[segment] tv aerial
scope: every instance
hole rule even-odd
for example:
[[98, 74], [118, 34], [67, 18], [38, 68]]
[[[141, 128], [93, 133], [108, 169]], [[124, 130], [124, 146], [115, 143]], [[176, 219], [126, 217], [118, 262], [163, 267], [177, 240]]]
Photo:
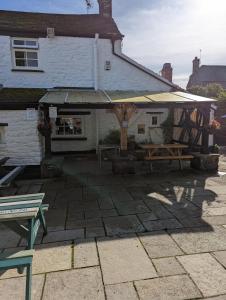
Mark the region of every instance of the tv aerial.
[[93, 1], [94, 0], [85, 0], [87, 8], [87, 14], [88, 14], [90, 9], [93, 8], [93, 4], [94, 6]]

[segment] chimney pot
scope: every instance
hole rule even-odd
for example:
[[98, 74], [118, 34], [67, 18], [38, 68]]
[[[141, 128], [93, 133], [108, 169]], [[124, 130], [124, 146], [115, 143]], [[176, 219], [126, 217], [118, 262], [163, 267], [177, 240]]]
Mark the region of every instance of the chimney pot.
[[171, 67], [171, 63], [164, 63], [163, 68], [162, 67], [161, 73], [162, 77], [163, 77], [169, 81], [172, 82], [173, 70], [172, 65]]
[[99, 12], [101, 16], [105, 17], [112, 18], [112, 0], [98, 0], [99, 6]]
[[195, 57], [193, 61], [193, 74], [197, 72], [198, 72], [200, 65], [200, 59], [197, 57]]

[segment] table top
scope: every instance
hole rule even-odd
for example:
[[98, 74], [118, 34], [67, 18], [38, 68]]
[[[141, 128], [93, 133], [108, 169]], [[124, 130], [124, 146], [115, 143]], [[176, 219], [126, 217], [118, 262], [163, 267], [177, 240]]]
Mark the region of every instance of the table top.
[[37, 216], [44, 197], [45, 195], [44, 193], [40, 193], [38, 194], [34, 194], [22, 195], [5, 197], [1, 197], [0, 200], [0, 222], [13, 221], [25, 219], [32, 219], [32, 218]]
[[102, 144], [104, 145], [100, 145], [97, 147], [101, 150], [104, 149], [109, 149], [120, 148], [120, 146], [118, 145]]
[[161, 149], [159, 148], [165, 149], [169, 148], [174, 149], [179, 149], [188, 148], [188, 146], [187, 145], [179, 144], [140, 144], [139, 146], [143, 149]]

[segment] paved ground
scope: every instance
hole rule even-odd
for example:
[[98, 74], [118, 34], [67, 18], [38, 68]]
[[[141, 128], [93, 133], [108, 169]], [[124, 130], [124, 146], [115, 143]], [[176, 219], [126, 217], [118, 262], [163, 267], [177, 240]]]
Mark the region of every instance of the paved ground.
[[[226, 176], [205, 175], [192, 171], [176, 171], [169, 173], [160, 172], [150, 175], [145, 174], [144, 169], [139, 175], [113, 176], [107, 162], [101, 171], [95, 162], [69, 159], [64, 161], [64, 170], [67, 175], [62, 178], [53, 180], [26, 180], [18, 182], [18, 188], [5, 189], [5, 194], [15, 194], [34, 193], [42, 191], [46, 192], [45, 202], [50, 204], [50, 209], [46, 216], [49, 232], [43, 240], [41, 231], [36, 242], [33, 266], [33, 300], [84, 299], [89, 300], [106, 300], [209, 299], [222, 300], [226, 298]], [[22, 300], [25, 281], [23, 276], [17, 274], [14, 269], [0, 274], [0, 299], [6, 300], [13, 299]], [[26, 242], [1, 225], [0, 251], [13, 251], [16, 247], [22, 249]]]

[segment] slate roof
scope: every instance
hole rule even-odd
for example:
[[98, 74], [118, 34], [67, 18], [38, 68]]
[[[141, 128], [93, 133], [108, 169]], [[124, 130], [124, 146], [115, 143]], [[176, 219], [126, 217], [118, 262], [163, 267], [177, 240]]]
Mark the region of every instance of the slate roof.
[[0, 10], [0, 35], [6, 35], [20, 37], [46, 37], [47, 27], [55, 27], [55, 34], [58, 36], [87, 37], [94, 37], [96, 32], [100, 34], [100, 38], [122, 38], [123, 36], [120, 32], [113, 18], [104, 17], [98, 14], [81, 15], [71, 14], [60, 14], [38, 13], [29, 12], [7, 11]]
[[38, 107], [39, 101], [45, 94], [47, 90], [46, 89], [36, 88], [3, 88], [1, 89], [0, 90], [0, 109], [23, 109], [31, 107], [35, 107], [34, 108]]
[[191, 75], [188, 83], [187, 88], [190, 88], [191, 86], [200, 85], [204, 85], [204, 86], [211, 83], [217, 83], [221, 84], [226, 90], [226, 66], [220, 65], [202, 65], [197, 72]]

